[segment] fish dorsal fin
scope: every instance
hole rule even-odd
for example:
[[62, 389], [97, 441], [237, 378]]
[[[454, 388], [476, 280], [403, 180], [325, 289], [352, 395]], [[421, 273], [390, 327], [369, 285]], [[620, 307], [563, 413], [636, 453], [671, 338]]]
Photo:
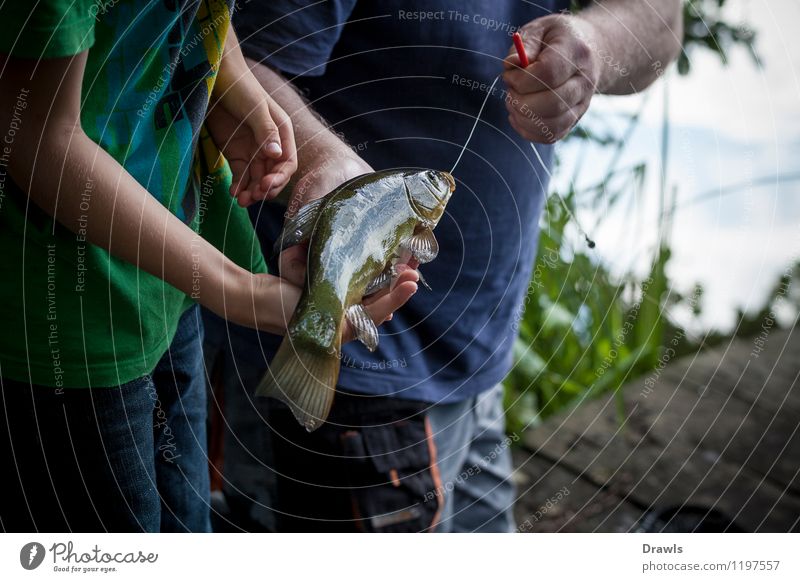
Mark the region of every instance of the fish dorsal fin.
[[273, 258], [280, 254], [285, 249], [303, 242], [309, 238], [315, 224], [319, 211], [326, 198], [319, 198], [305, 205], [298, 210], [297, 214], [286, 219], [283, 229], [280, 234], [273, 247]]
[[417, 259], [421, 264], [430, 262], [435, 259], [439, 251], [439, 245], [431, 229], [426, 227], [416, 233], [400, 244], [401, 249], [410, 252], [413, 258]]
[[352, 325], [358, 340], [371, 352], [375, 351], [378, 345], [378, 329], [362, 304], [357, 304], [349, 307], [346, 311], [346, 317], [348, 322]]

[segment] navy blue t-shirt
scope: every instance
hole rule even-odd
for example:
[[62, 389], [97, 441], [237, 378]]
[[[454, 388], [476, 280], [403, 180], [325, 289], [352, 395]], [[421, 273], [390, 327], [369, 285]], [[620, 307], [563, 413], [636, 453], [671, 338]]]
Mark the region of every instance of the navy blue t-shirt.
[[[512, 31], [531, 20], [567, 6], [569, 1], [547, 0], [536, 3], [517, 1], [384, 1], [272, 2], [257, 0], [244, 4], [234, 21], [245, 54], [284, 72], [305, 94], [313, 106], [376, 169], [411, 166], [449, 171], [456, 160], [493, 79], [502, 71], [502, 60], [510, 50]], [[355, 341], [344, 347], [339, 385], [344, 390], [434, 402], [450, 402], [464, 399], [500, 383], [510, 368], [516, 321], [531, 274], [547, 179], [527, 143], [508, 124], [501, 79], [489, 100], [469, 146], [456, 170], [457, 188], [435, 233], [441, 249], [437, 260], [421, 269], [433, 291], [422, 289], [380, 329], [380, 345], [374, 354]], [[264, 248], [269, 249], [283, 222], [282, 211], [268, 206], [252, 212]], [[546, 163], [551, 163], [552, 147], [536, 146]], [[262, 339], [268, 350], [275, 350], [278, 338]]]

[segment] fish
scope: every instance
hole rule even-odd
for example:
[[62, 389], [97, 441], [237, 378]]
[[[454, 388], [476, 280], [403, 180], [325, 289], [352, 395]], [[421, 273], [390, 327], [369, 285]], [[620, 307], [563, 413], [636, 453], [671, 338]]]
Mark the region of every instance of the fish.
[[310, 433], [325, 422], [332, 406], [340, 368], [342, 335], [345, 320], [351, 324], [357, 339], [373, 352], [378, 346], [378, 330], [362, 304], [364, 297], [390, 285], [397, 264], [423, 264], [432, 261], [440, 249], [432, 230], [439, 222], [455, 188], [455, 180], [449, 172], [404, 168], [365, 174], [347, 181], [323, 197], [305, 205], [292, 217], [288, 217], [272, 251], [276, 255], [286, 248], [304, 242], [308, 244], [306, 281], [297, 306], [287, 326], [286, 335], [256, 390], [256, 395], [274, 398], [287, 404], [298, 422]]

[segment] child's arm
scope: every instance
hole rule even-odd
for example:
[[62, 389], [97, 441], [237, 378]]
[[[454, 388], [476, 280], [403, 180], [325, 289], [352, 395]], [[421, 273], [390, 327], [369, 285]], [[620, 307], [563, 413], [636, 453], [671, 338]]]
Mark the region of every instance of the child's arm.
[[[27, 91], [27, 108], [22, 112], [18, 130], [10, 147], [9, 174], [33, 202], [73, 232], [77, 232], [82, 214], [88, 216], [85, 226], [88, 240], [189, 294], [200, 281], [199, 302], [214, 312], [236, 323], [282, 334], [299, 297], [299, 289], [274, 276], [252, 274], [236, 265], [172, 214], [143, 188], [126, 170], [82, 131], [79, 112], [81, 85], [86, 59], [85, 52], [74, 57], [36, 61], [0, 56], [0, 127], [9, 127], [17, 98], [22, 91]], [[376, 321], [382, 321], [403, 304], [416, 289], [414, 273], [408, 273], [393, 290], [372, 306], [371, 313]], [[88, 184], [92, 193], [89, 210], [79, 208]]]
[[297, 168], [297, 158], [294, 135], [291, 119], [271, 97], [254, 77], [244, 58], [234, 31], [230, 29], [227, 35], [223, 56], [212, 95], [212, 101], [207, 118], [207, 124], [212, 136], [230, 164], [233, 174], [231, 192], [243, 207], [254, 202], [275, 197], [288, 183]]

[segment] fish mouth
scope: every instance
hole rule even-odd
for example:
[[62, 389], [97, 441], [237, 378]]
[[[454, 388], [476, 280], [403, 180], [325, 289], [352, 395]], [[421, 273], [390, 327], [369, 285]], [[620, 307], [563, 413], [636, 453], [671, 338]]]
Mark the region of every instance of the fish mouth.
[[454, 177], [448, 172], [441, 172], [442, 174], [449, 184], [450, 190], [451, 193], [455, 191], [456, 185]]

